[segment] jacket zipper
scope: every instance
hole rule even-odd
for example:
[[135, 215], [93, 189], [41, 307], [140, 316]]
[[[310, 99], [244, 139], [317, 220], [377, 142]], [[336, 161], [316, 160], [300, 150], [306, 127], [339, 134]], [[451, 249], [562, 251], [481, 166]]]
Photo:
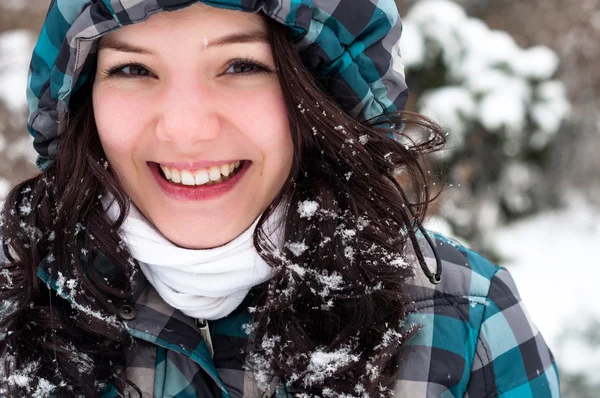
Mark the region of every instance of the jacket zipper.
[[197, 318], [196, 320], [196, 324], [207, 347], [211, 357], [212, 359], [214, 356], [214, 351], [210, 332], [209, 327], [207, 320], [205, 320]]

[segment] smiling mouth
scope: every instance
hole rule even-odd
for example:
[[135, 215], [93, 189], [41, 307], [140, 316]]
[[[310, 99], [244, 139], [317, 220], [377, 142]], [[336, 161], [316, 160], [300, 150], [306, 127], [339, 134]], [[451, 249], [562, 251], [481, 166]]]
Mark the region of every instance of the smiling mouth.
[[227, 181], [237, 175], [249, 161], [245, 160], [241, 160], [224, 167], [212, 167], [208, 169], [193, 170], [180, 170], [166, 167], [156, 163], [155, 164], [161, 177], [170, 184], [174, 186], [186, 187], [190, 188], [217, 185]]

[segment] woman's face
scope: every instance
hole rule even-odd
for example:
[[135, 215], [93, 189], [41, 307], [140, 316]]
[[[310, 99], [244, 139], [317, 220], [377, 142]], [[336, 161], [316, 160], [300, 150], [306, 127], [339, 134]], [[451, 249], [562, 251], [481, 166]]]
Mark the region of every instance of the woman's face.
[[247, 229], [272, 201], [283, 185], [291, 169], [293, 146], [281, 88], [276, 74], [265, 21], [258, 15], [222, 9], [197, 4], [183, 10], [158, 13], [142, 23], [128, 26], [105, 36], [100, 40], [97, 69], [93, 90], [93, 104], [98, 132], [107, 158], [133, 202], [158, 230], [174, 243], [187, 248], [210, 248], [226, 244]]

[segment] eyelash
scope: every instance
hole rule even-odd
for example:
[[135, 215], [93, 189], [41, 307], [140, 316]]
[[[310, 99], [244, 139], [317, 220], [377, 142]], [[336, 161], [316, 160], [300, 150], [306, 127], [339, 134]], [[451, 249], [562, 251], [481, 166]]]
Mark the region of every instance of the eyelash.
[[[240, 75], [240, 77], [246, 77], [257, 74], [271, 73], [273, 71], [269, 67], [251, 58], [237, 58], [230, 61], [227, 66], [226, 70], [235, 65], [244, 64], [248, 66], [252, 66], [256, 69], [250, 72], [234, 73], [228, 73], [234, 75]], [[143, 65], [135, 62], [126, 61], [102, 71], [106, 76], [111, 77], [130, 78], [132, 79], [150, 77], [146, 75], [131, 75], [122, 72], [122, 69], [126, 67], [139, 67], [151, 73], [153, 73]]]

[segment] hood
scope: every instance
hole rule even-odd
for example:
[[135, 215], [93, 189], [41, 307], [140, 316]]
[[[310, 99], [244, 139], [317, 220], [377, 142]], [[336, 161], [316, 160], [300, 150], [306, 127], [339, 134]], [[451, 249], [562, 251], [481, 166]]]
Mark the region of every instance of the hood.
[[[211, 6], [250, 12], [261, 12], [288, 27], [296, 48], [307, 66], [316, 77], [324, 80], [326, 90], [348, 114], [361, 120], [404, 109], [408, 93], [398, 46], [401, 33], [401, 23], [394, 0], [206, 0], [201, 2]], [[27, 91], [27, 99], [30, 112], [27, 127], [34, 140], [34, 147], [38, 153], [37, 166], [43, 170], [50, 166], [58, 154], [60, 138], [70, 97], [85, 81], [94, 69], [98, 42], [103, 35], [127, 25], [142, 22], [155, 13], [185, 8], [200, 0], [52, 0], [31, 60]]]

